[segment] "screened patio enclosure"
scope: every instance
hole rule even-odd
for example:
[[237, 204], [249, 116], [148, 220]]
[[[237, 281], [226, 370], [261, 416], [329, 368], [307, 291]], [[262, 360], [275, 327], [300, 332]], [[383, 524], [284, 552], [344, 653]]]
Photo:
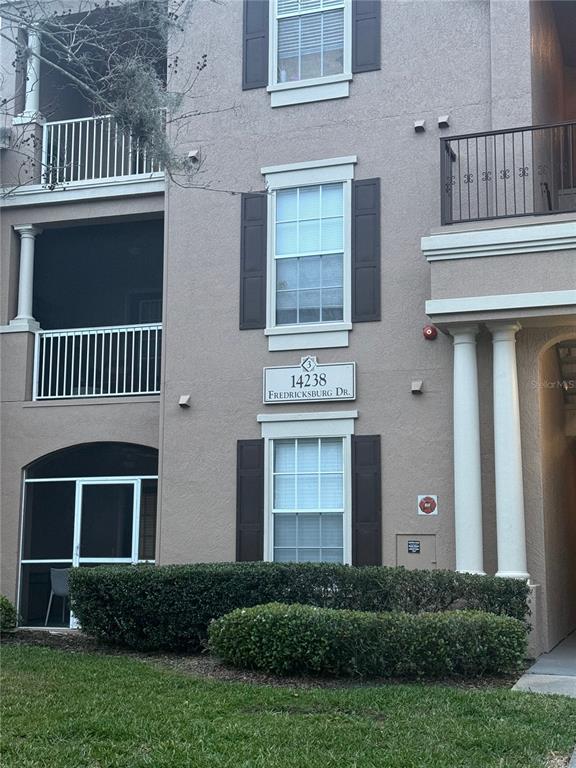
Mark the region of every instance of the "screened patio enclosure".
[[160, 387], [162, 324], [163, 223], [161, 219], [139, 220], [46, 229], [36, 237], [33, 294], [33, 314], [42, 329], [36, 335], [34, 388], [33, 399], [50, 399], [128, 396], [159, 394]]
[[156, 449], [124, 443], [91, 443], [66, 449], [36, 461], [26, 469], [24, 483], [24, 503], [22, 533], [20, 599], [19, 611], [24, 626], [73, 626], [68, 597], [58, 594], [58, 581], [70, 568], [125, 563], [154, 562], [155, 550], [158, 457]]

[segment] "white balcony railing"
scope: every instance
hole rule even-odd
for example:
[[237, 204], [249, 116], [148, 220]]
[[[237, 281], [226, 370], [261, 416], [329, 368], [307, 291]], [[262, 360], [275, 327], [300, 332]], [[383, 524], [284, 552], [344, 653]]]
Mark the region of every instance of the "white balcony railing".
[[157, 394], [160, 390], [160, 365], [162, 324], [147, 324], [110, 327], [41, 331], [36, 334], [34, 390], [34, 400]]
[[159, 175], [163, 175], [163, 169], [160, 163], [148, 153], [139, 140], [133, 137], [128, 130], [122, 129], [111, 115], [45, 123], [43, 127], [42, 152], [43, 183], [47, 186], [78, 184], [89, 182], [101, 182], [128, 178]]

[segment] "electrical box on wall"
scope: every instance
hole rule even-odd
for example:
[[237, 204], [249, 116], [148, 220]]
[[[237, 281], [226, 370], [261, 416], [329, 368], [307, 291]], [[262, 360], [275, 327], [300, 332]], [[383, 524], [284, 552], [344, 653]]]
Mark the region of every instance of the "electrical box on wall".
[[404, 567], [408, 569], [423, 569], [432, 570], [437, 568], [436, 553], [436, 534], [397, 534], [396, 539], [396, 565]]

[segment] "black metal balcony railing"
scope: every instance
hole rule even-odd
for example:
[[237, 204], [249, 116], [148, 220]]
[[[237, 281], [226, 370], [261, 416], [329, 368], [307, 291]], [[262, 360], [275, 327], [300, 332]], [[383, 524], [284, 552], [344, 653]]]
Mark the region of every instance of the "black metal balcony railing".
[[538, 215], [576, 211], [576, 122], [480, 133], [441, 139], [441, 217], [442, 225], [518, 216]]

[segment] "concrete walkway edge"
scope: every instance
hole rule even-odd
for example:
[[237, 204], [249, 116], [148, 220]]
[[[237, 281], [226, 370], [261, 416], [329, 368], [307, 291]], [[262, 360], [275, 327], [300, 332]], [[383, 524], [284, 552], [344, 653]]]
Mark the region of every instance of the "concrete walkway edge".
[[[541, 655], [525, 674], [513, 685], [513, 690], [547, 694], [563, 695], [576, 698], [576, 632], [573, 632], [550, 652]], [[576, 768], [576, 760], [573, 756], [570, 768]]]

